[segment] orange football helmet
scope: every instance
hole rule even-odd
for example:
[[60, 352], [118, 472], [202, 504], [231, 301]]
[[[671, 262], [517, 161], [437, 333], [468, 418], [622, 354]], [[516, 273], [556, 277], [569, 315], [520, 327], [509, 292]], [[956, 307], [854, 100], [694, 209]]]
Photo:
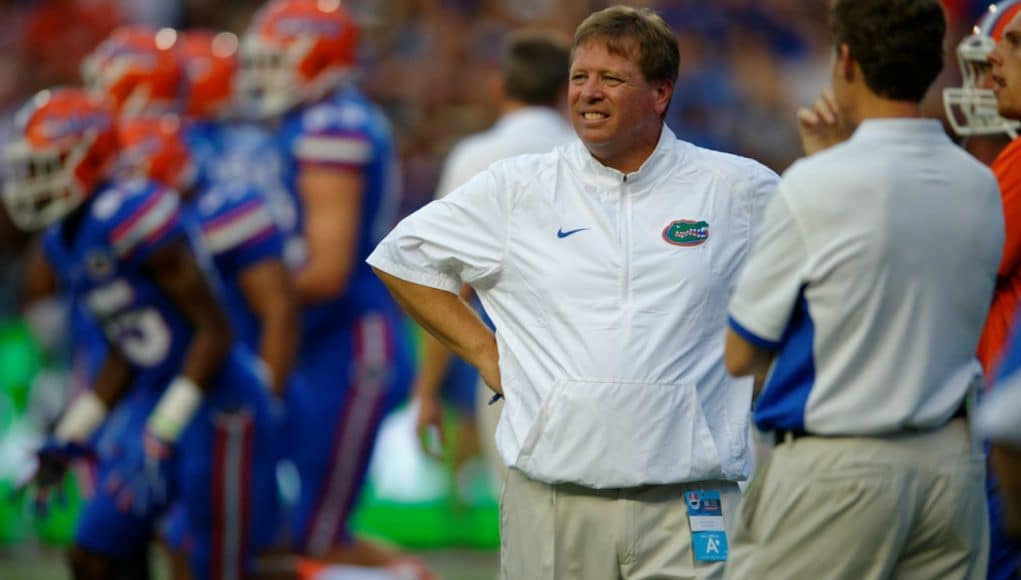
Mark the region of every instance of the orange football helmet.
[[355, 21], [341, 6], [340, 0], [274, 0], [260, 10], [243, 36], [241, 46], [241, 74], [239, 79], [243, 95], [250, 101], [257, 113], [265, 116], [279, 114], [298, 104], [320, 98], [340, 83], [355, 63], [359, 32]]
[[167, 28], [156, 30], [139, 26], [127, 26], [116, 30], [82, 61], [82, 76], [87, 88], [111, 100], [120, 116], [169, 112], [179, 112], [183, 104], [185, 84], [183, 69], [178, 51], [177, 31]]
[[196, 170], [186, 144], [182, 120], [177, 115], [166, 114], [160, 115], [138, 116], [123, 120], [118, 125], [119, 144], [121, 149], [117, 168], [127, 176], [141, 176], [158, 182], [186, 194], [195, 180]]
[[187, 95], [185, 109], [186, 115], [204, 118], [221, 118], [227, 116], [237, 104], [235, 97], [235, 83], [238, 66], [238, 48], [239, 40], [235, 34], [228, 32], [216, 32], [205, 30], [181, 32], [180, 45], [187, 85]]
[[14, 135], [5, 150], [5, 169], [3, 200], [12, 219], [18, 227], [27, 231], [35, 231], [64, 217], [95, 192], [99, 185], [110, 176], [117, 154], [117, 142], [114, 112], [107, 103], [76, 87], [40, 91], [16, 114]]
[[963, 86], [945, 88], [943, 92], [944, 110], [951, 126], [957, 136], [986, 135], [1006, 135], [1012, 139], [1017, 137], [1021, 122], [999, 116], [996, 97], [987, 77], [990, 66], [988, 56], [1002, 37], [1004, 28], [1021, 9], [1021, 0], [1004, 0], [996, 4], [991, 4], [974, 28], [972, 34], [961, 40], [956, 50]]

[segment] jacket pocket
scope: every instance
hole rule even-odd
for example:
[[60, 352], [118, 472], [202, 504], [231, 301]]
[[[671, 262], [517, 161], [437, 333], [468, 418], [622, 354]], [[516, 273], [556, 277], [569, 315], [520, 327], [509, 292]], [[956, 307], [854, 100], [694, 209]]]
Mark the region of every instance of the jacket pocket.
[[674, 384], [627, 382], [591, 379], [557, 381], [543, 404], [524, 441], [516, 466], [532, 478], [551, 483], [570, 482], [594, 488], [631, 487], [640, 485], [702, 480], [720, 477], [720, 460], [694, 385], [689, 383]]

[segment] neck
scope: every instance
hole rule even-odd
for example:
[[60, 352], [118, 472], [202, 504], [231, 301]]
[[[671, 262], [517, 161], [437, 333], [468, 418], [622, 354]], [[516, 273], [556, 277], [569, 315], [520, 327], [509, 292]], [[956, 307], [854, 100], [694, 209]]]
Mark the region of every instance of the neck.
[[81, 225], [91, 203], [91, 196], [81, 203], [67, 215], [62, 218], [64, 225], [61, 233], [63, 238], [64, 243], [70, 245], [77, 236], [77, 233]]
[[658, 145], [662, 129], [661, 125], [659, 130], [648, 140], [633, 146], [619, 154], [608, 151], [602, 151], [599, 146], [586, 144], [593, 157], [605, 166], [625, 174], [629, 174], [638, 171], [655, 150]]
[[502, 99], [498, 106], [498, 115], [503, 116], [528, 107], [529, 105], [522, 101], [514, 99]]
[[871, 119], [914, 118], [921, 118], [925, 116], [922, 112], [920, 103], [887, 99], [868, 92], [860, 97], [854, 116], [855, 126], [863, 121]]

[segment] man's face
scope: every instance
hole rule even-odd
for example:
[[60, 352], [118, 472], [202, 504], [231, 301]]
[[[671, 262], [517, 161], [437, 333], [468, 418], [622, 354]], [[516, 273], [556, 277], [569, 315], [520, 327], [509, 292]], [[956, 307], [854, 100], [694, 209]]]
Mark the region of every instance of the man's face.
[[1004, 29], [1003, 36], [989, 56], [989, 61], [992, 67], [991, 72], [993, 83], [993, 89], [997, 99], [998, 109], [1001, 116], [1012, 119], [1021, 119], [1021, 13], [1017, 13]]
[[637, 62], [638, 50], [637, 42], [631, 41], [626, 44], [628, 55], [612, 54], [601, 39], [592, 39], [576, 48], [571, 66], [568, 99], [570, 116], [576, 132], [593, 155], [606, 165], [626, 172], [635, 171], [654, 149], [658, 141], [662, 124], [661, 117], [670, 99], [673, 87], [667, 82], [651, 83], [647, 82]]

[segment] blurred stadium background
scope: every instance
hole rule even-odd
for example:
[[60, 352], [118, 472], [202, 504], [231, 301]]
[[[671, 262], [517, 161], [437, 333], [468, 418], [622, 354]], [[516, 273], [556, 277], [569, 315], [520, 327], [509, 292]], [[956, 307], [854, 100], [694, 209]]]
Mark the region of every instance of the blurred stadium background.
[[[348, 0], [345, 4], [363, 24], [362, 85], [385, 108], [397, 130], [403, 173], [405, 214], [431, 200], [445, 155], [460, 137], [488, 127], [497, 115], [488, 87], [496, 74], [502, 36], [519, 27], [533, 24], [570, 33], [587, 13], [617, 2], [585, 0]], [[678, 33], [683, 67], [667, 121], [678, 135], [697, 144], [753, 157], [782, 172], [800, 153], [793, 113], [799, 105], [811, 102], [827, 79], [830, 55], [827, 44], [826, 0], [642, 0], [629, 3], [656, 8]], [[61, 326], [47, 336], [32, 335], [20, 314], [17, 292], [22, 263], [0, 247], [0, 578], [32, 580], [66, 577], [59, 549], [69, 541], [79, 492], [69, 479], [66, 502], [44, 518], [33, 517], [9, 492], [43, 426], [59, 411], [68, 379], [66, 332]], [[261, 2], [250, 0], [3, 0], [0, 5], [0, 147], [7, 141], [14, 112], [28, 96], [43, 88], [79, 82], [79, 59], [120, 23], [242, 31]], [[359, 530], [410, 547], [447, 579], [494, 578], [497, 571], [497, 499], [488, 489], [457, 493], [452, 465], [426, 460], [409, 437], [412, 414], [407, 410], [392, 419], [380, 443], [391, 457], [405, 458], [373, 466], [357, 521]], [[933, 116], [940, 116], [939, 88], [959, 81], [953, 49], [987, 4], [980, 0], [944, 0], [951, 21], [945, 72], [927, 103]], [[409, 327], [409, 341], [417, 332]]]

